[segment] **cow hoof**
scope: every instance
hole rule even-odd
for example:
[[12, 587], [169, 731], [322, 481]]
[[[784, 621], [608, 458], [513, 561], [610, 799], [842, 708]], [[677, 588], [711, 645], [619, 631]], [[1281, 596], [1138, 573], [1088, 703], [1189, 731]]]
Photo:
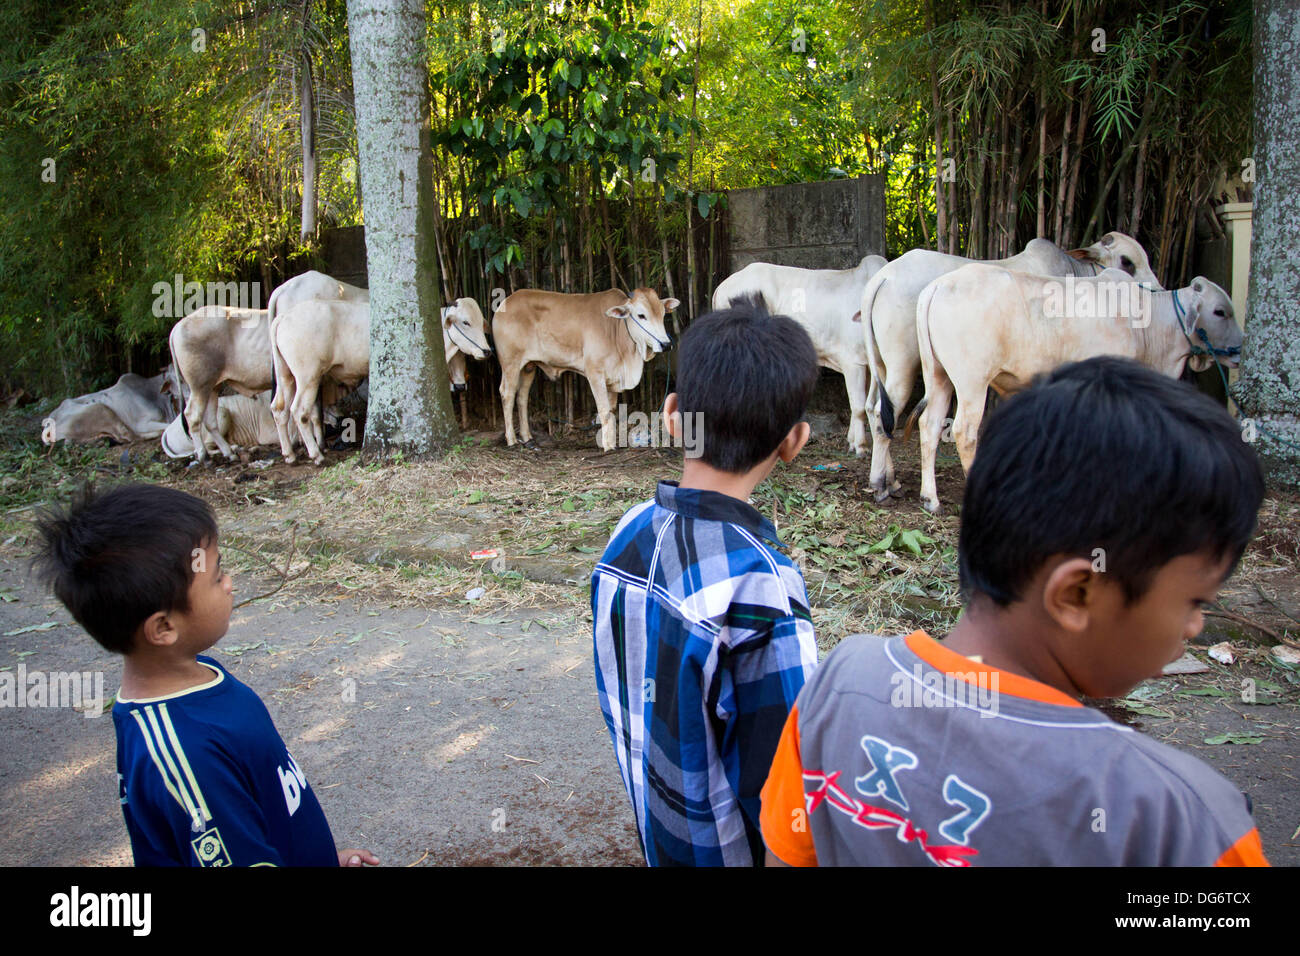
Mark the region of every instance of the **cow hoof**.
[[312, 459], [313, 464], [318, 467], [325, 464], [325, 457], [322, 455], [316, 457]]
[[891, 496], [891, 492], [887, 490], [878, 490], [874, 492], [874, 499], [876, 503], [882, 503], [888, 500]]
[[941, 504], [937, 499], [929, 500], [923, 498], [921, 502], [923, 509], [932, 515], [938, 516], [941, 512]]

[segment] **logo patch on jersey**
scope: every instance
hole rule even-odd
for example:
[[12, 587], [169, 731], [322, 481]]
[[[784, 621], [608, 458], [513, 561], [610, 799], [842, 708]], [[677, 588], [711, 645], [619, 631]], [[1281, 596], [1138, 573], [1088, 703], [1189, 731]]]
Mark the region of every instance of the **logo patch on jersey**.
[[214, 827], [204, 832], [191, 843], [201, 866], [208, 867], [215, 867], [232, 866], [233, 864], [223, 842], [218, 829]]

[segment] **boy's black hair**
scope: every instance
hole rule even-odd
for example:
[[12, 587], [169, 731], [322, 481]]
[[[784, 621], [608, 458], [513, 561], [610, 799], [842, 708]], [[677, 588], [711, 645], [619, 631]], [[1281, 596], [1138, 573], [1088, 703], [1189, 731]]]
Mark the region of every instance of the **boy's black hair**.
[[1265, 488], [1257, 455], [1243, 442], [1239, 424], [1223, 408], [1191, 386], [1119, 357], [1101, 357], [1062, 366], [998, 407], [989, 418], [966, 484], [958, 549], [962, 595], [967, 604], [981, 594], [1003, 607], [1023, 597], [1025, 587], [1049, 557], [1056, 554], [1105, 559], [1105, 573], [1121, 585], [1130, 605], [1144, 595], [1158, 569], [1180, 555], [1209, 551], [1218, 560], [1230, 555], [1234, 568], [1252, 535]]
[[744, 473], [770, 456], [803, 416], [820, 375], [816, 352], [806, 331], [789, 316], [769, 314], [761, 296], [735, 298], [728, 308], [708, 313], [693, 322], [680, 339], [676, 389], [681, 415], [700, 414], [703, 429], [701, 460], [715, 468], [732, 473]]
[[108, 651], [129, 653], [136, 630], [151, 615], [159, 611], [188, 611], [188, 589], [193, 578], [193, 550], [217, 539], [216, 516], [205, 502], [184, 492], [148, 484], [130, 484], [100, 493], [88, 488], [80, 493], [66, 511], [48, 510], [37, 516], [37, 527], [43, 542], [33, 561], [39, 575], [82, 627]]

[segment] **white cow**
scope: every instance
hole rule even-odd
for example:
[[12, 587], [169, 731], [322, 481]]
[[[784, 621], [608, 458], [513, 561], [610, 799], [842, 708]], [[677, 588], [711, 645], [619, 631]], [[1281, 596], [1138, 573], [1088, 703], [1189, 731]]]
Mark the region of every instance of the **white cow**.
[[[267, 390], [252, 398], [238, 394], [219, 396], [217, 404], [217, 431], [233, 450], [273, 444], [277, 441], [277, 431], [271, 411], [271, 392]], [[186, 431], [184, 419], [178, 415], [161, 435], [161, 447], [169, 458], [182, 458], [194, 455], [194, 443]], [[215, 451], [216, 444], [214, 440], [208, 447], [209, 454]]]
[[[323, 464], [322, 433], [316, 407], [317, 396], [324, 382], [332, 381], [352, 389], [368, 376], [370, 351], [370, 302], [309, 299], [278, 315], [274, 332], [274, 349], [277, 355], [277, 403], [284, 400], [289, 416], [298, 429], [308, 454], [316, 465]], [[296, 457], [278, 413], [275, 420], [286, 462], [293, 463]]]
[[[865, 338], [870, 378], [866, 408], [873, 438], [870, 482], [879, 502], [898, 490], [890, 448], [896, 413], [903, 411], [921, 366], [916, 339], [917, 302], [928, 283], [975, 260], [915, 248], [878, 271], [867, 284], [861, 298], [862, 331]], [[1150, 268], [1146, 252], [1133, 238], [1113, 231], [1088, 248], [1067, 252], [1046, 239], [1032, 239], [1021, 254], [988, 263], [1031, 274], [1087, 277], [1109, 267], [1118, 268], [1142, 282], [1161, 288]]]
[[[286, 455], [288, 461], [293, 461], [292, 448], [297, 439], [290, 427], [290, 407], [295, 395], [283, 393], [283, 383], [288, 380], [275, 351], [275, 324], [278, 319], [299, 304], [313, 300], [326, 300], [369, 303], [369, 291], [335, 279], [323, 273], [312, 270], [287, 280], [275, 289], [268, 302], [269, 341], [271, 345], [276, 391], [272, 404], [272, 411], [282, 449], [291, 449]], [[322, 441], [318, 411], [313, 417], [317, 445]]]
[[268, 331], [267, 310], [229, 308], [214, 305], [200, 308], [177, 322], [168, 338], [173, 361], [183, 382], [191, 390], [183, 412], [194, 444], [195, 455], [201, 461], [207, 460], [207, 446], [214, 443], [227, 459], [233, 458], [233, 451], [219, 432], [217, 390], [224, 384], [249, 398], [270, 387], [274, 381]]
[[714, 292], [713, 309], [722, 309], [741, 296], [760, 294], [773, 314], [784, 314], [799, 322], [809, 334], [821, 365], [844, 375], [851, 412], [848, 445], [858, 456], [866, 453], [867, 417], [867, 356], [859, 313], [863, 290], [871, 278], [887, 265], [887, 259], [877, 255], [868, 255], [855, 268], [844, 270], [807, 269], [764, 263], [752, 263], [725, 279]]
[[50, 446], [57, 441], [88, 442], [104, 436], [121, 443], [158, 437], [167, 426], [167, 419], [173, 412], [173, 404], [164, 389], [171, 367], [163, 373], [148, 379], [133, 373], [123, 374], [114, 385], [93, 393], [66, 399], [42, 421], [42, 442]]
[[958, 401], [952, 429], [963, 466], [968, 471], [973, 460], [988, 387], [1003, 395], [1026, 388], [1033, 378], [1063, 364], [1104, 354], [1129, 357], [1161, 373], [1177, 378], [1189, 360], [1197, 371], [1212, 365], [1211, 357], [1197, 353], [1201, 329], [1229, 366], [1236, 366], [1242, 338], [1228, 293], [1206, 278], [1197, 276], [1187, 288], [1160, 292], [1142, 286], [1124, 271], [1109, 269], [1092, 278], [1034, 276], [986, 264], [970, 264], [929, 284], [922, 294], [915, 322], [926, 393], [921, 405], [922, 504], [928, 512], [939, 511], [934, 467], [937, 450], [952, 397]]

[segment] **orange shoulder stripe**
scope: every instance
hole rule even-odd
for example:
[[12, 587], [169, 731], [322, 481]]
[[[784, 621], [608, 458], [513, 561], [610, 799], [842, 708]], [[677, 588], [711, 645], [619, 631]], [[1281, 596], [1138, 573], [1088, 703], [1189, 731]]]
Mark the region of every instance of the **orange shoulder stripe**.
[[761, 792], [760, 826], [766, 847], [779, 859], [791, 866], [808, 867], [818, 865], [806, 808], [798, 729], [798, 706], [792, 708], [787, 718], [768, 777]]

